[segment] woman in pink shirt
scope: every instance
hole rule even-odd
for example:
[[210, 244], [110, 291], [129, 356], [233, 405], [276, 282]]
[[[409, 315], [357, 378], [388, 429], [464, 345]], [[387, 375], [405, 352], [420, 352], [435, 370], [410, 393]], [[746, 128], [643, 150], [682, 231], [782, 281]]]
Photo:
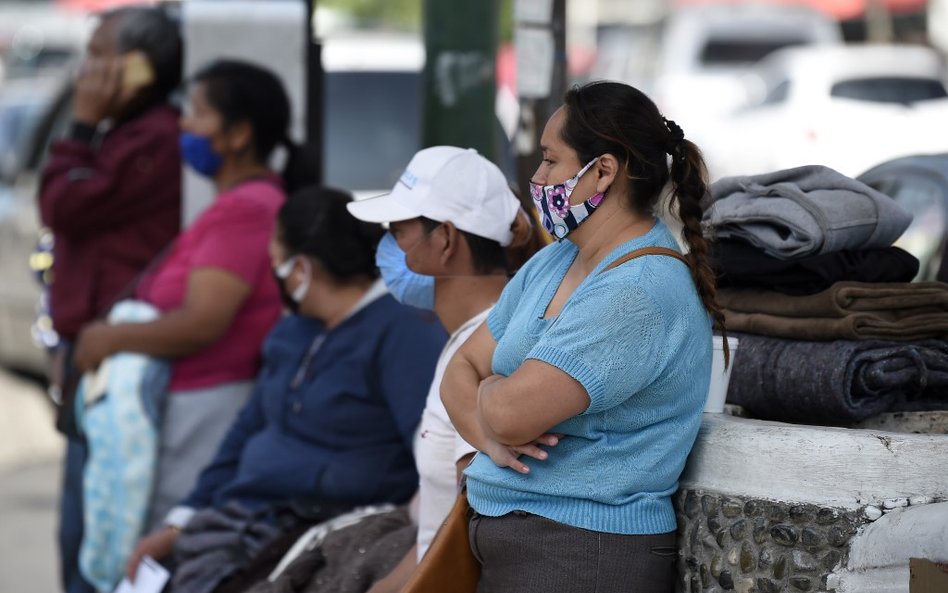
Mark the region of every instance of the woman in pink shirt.
[[[76, 366], [83, 371], [97, 367], [103, 359], [118, 352], [131, 351], [173, 360], [170, 390], [162, 421], [159, 457], [151, 514], [154, 523], [189, 492], [201, 469], [209, 462], [228, 427], [248, 397], [258, 368], [262, 341], [281, 314], [281, 296], [271, 275], [268, 245], [286, 191], [295, 189], [301, 162], [287, 137], [290, 118], [290, 102], [280, 81], [270, 71], [242, 62], [219, 60], [194, 76], [189, 107], [181, 121], [181, 147], [183, 160], [198, 173], [211, 179], [217, 188], [217, 199], [176, 241], [157, 266], [139, 284], [135, 296], [156, 306], [164, 315], [152, 323], [111, 325], [96, 322], [83, 329], [77, 344]], [[286, 145], [291, 157], [282, 180], [266, 164], [277, 145]]]

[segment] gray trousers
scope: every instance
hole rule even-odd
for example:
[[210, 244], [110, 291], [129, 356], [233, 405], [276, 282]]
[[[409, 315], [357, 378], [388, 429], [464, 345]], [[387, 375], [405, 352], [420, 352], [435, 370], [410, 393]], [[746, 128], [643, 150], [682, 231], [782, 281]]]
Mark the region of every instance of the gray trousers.
[[620, 535], [596, 532], [569, 526], [523, 512], [515, 512], [496, 518], [475, 514], [471, 517], [469, 536], [473, 553], [483, 567], [477, 593], [576, 593], [673, 593], [677, 550], [675, 532], [653, 535]]
[[249, 397], [254, 385], [253, 381], [224, 384], [210, 388], [175, 392], [170, 393], [166, 399], [160, 434], [158, 463], [149, 519], [150, 531], [162, 524], [167, 513], [190, 493], [202, 471], [213, 459], [223, 438]]

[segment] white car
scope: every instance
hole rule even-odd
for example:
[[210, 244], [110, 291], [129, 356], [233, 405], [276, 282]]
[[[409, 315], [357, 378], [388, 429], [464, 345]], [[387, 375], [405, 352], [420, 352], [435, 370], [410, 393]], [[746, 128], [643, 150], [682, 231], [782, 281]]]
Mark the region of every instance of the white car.
[[787, 49], [775, 53], [760, 63], [753, 77], [746, 81], [759, 98], [755, 103], [734, 113], [703, 145], [714, 177], [756, 174], [808, 164], [822, 164], [852, 177], [883, 161], [910, 154], [948, 152], [948, 134], [943, 133], [948, 120], [948, 92], [945, 85], [943, 60], [934, 50], [920, 46], [853, 45], [837, 47]]
[[693, 136], [698, 135], [708, 119], [715, 119], [746, 103], [747, 99], [742, 78], [753, 65], [771, 53], [787, 47], [837, 45], [841, 43], [841, 35], [838, 25], [822, 13], [808, 7], [745, 3], [737, 4], [688, 6], [678, 8], [669, 16], [657, 57], [653, 98], [666, 116], [676, 120]]

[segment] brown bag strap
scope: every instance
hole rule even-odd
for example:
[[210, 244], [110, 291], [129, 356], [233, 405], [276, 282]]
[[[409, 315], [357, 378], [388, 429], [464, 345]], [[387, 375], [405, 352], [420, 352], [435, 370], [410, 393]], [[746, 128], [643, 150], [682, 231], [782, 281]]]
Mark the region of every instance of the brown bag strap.
[[683, 255], [672, 249], [660, 247], [646, 247], [631, 252], [621, 257], [602, 270], [600, 273], [606, 272], [634, 259], [644, 256], [651, 255], [659, 255], [672, 257], [681, 261], [690, 267], [690, 265]]

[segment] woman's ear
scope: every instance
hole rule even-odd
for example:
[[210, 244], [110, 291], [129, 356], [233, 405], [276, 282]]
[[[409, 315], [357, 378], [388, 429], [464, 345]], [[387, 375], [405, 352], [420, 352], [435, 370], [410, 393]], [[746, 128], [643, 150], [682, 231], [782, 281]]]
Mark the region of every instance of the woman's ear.
[[596, 164], [597, 177], [596, 188], [597, 192], [605, 192], [615, 181], [621, 166], [618, 160], [612, 154], [606, 153], [600, 157]]
[[252, 149], [253, 131], [251, 124], [246, 121], [241, 121], [229, 126], [226, 132], [226, 142], [227, 148], [230, 152], [239, 154]]

